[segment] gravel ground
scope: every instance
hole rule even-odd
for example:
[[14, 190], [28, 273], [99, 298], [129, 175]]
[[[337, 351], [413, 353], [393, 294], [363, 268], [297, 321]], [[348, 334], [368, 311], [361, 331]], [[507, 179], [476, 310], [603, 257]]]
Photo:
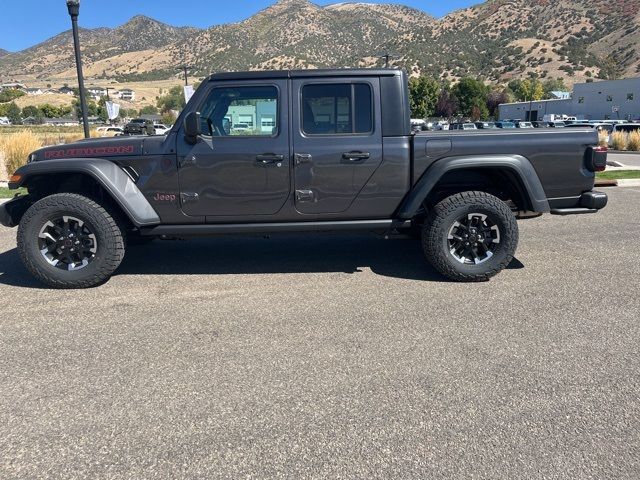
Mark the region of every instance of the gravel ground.
[[610, 207], [595, 215], [542, 218], [520, 222], [521, 242], [517, 257], [509, 269], [488, 284], [457, 284], [445, 281], [424, 263], [418, 242], [357, 235], [203, 239], [186, 242], [161, 242], [130, 249], [116, 277], [101, 287], [83, 291], [54, 291], [41, 288], [20, 265], [15, 247], [15, 231], [0, 228], [0, 290], [4, 302], [0, 334], [0, 478], [168, 478], [479, 478], [636, 479], [640, 477], [640, 368], [639, 351], [640, 188], [609, 189]]

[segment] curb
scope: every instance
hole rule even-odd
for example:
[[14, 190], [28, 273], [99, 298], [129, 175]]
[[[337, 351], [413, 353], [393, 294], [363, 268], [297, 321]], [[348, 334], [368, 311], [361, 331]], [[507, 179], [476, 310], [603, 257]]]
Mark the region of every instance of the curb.
[[632, 155], [640, 155], [640, 151], [621, 151], [609, 149], [608, 152], [609, 154], [613, 154]]
[[617, 180], [618, 186], [623, 187], [640, 187], [640, 179], [620, 179], [622, 180]]
[[615, 180], [601, 179], [603, 180], [596, 180], [594, 184], [595, 187], [613, 187], [618, 186], [618, 182], [619, 181]]

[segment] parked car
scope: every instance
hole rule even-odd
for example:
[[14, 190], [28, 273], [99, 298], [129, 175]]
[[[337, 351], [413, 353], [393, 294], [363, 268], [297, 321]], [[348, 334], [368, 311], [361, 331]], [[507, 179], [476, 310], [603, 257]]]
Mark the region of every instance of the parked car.
[[169, 127], [163, 124], [154, 124], [154, 128], [156, 136], [157, 135], [164, 135], [168, 133], [171, 129], [171, 127]]
[[140, 118], [136, 118], [131, 120], [130, 122], [125, 125], [122, 134], [125, 135], [155, 135], [155, 130], [153, 122], [150, 120]]
[[510, 121], [499, 121], [495, 123], [496, 127], [500, 129], [515, 129], [516, 127], [515, 123]]
[[516, 124], [516, 128], [525, 129], [529, 129], [534, 128], [531, 122], [527, 121], [517, 121]]
[[535, 121], [531, 122], [533, 127], [536, 128], [547, 128], [549, 127], [548, 122], [544, 121]]
[[237, 123], [232, 125], [231, 130], [231, 134], [238, 133], [245, 133], [250, 131], [249, 125], [246, 123]]
[[495, 124], [495, 122], [476, 122], [475, 124], [478, 129], [495, 129], [497, 128]]
[[634, 131], [640, 130], [640, 123], [619, 123], [621, 124], [617, 124], [613, 125], [612, 133], [621, 132], [630, 133]]
[[587, 123], [581, 122], [583, 123], [575, 123], [566, 125], [565, 128], [589, 128], [593, 129], [597, 131], [599, 135], [603, 134], [606, 135], [605, 141], [610, 144], [610, 136], [612, 132], [614, 127], [612, 124], [602, 123]]
[[450, 125], [449, 130], [476, 130], [477, 128], [475, 124], [473, 123], [455, 123]]
[[[518, 218], [528, 218], [545, 213], [560, 215], [594, 213], [605, 207], [608, 195], [593, 190], [595, 173], [606, 168], [606, 150], [598, 146], [598, 137], [593, 130], [486, 131], [471, 135], [458, 135], [447, 132], [423, 132], [413, 136], [410, 132], [407, 73], [397, 69], [337, 69], [214, 74], [206, 79], [187, 104], [170, 136], [128, 136], [111, 139], [90, 139], [71, 144], [42, 148], [30, 154], [27, 164], [11, 174], [9, 189], [25, 188], [29, 192], [0, 205], [0, 223], [8, 227], [17, 226], [17, 250], [27, 269], [44, 284], [59, 288], [86, 288], [105, 282], [121, 264], [128, 244], [146, 239], [235, 234], [254, 235], [278, 232], [373, 231], [389, 236], [408, 230], [421, 232], [421, 244], [427, 260], [444, 276], [457, 281], [482, 282], [501, 272], [513, 260], [518, 242]], [[232, 108], [270, 103], [274, 108], [273, 129], [237, 138], [223, 130], [223, 120]], [[346, 109], [342, 115], [333, 115], [345, 98], [360, 109]], [[259, 263], [261, 256], [249, 250], [245, 253]]]
[[103, 126], [97, 128], [97, 132], [99, 136], [104, 137], [111, 137], [115, 136], [120, 135], [124, 132], [122, 127], [112, 126]]
[[549, 128], [562, 128], [566, 127], [566, 125], [564, 121], [550, 121], [552, 122], [547, 122]]

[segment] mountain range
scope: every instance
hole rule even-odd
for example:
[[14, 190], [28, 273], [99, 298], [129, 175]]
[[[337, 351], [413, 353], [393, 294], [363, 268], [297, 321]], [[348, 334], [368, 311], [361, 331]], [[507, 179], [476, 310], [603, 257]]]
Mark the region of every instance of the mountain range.
[[[202, 76], [215, 71], [297, 68], [348, 67], [370, 67], [383, 65], [382, 54], [391, 53], [393, 65], [403, 67], [412, 73], [454, 79], [469, 75], [492, 81], [504, 81], [533, 74], [543, 77], [569, 77], [571, 83], [591, 77], [610, 78], [640, 75], [640, 11], [637, 0], [490, 0], [437, 19], [421, 11], [404, 6], [387, 4], [341, 3], [320, 7], [306, 0], [281, 0], [243, 21], [204, 29], [170, 26], [144, 16], [137, 16], [118, 28], [80, 29], [86, 77], [126, 81], [167, 79], [176, 75], [176, 66], [186, 64], [192, 66], [192, 74]], [[74, 77], [72, 34], [68, 31], [20, 52], [10, 53], [0, 50], [0, 80], [45, 81]]]

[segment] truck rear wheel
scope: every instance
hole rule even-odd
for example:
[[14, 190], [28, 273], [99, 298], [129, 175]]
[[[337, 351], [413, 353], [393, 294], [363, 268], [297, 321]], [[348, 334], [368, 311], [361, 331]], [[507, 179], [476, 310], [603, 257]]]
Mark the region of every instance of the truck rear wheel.
[[512, 260], [518, 244], [518, 227], [515, 217], [508, 206], [498, 198], [485, 192], [470, 191], [461, 193], [445, 198], [432, 209], [423, 228], [422, 241], [423, 249], [428, 260], [441, 274], [455, 281], [478, 282], [487, 280], [502, 271]]
[[120, 264], [124, 256], [125, 248], [122, 233], [113, 217], [101, 206], [89, 198], [77, 194], [61, 193], [46, 197], [33, 204], [27, 211], [20, 222], [17, 238], [18, 249], [23, 262], [29, 271], [44, 284], [56, 288], [85, 288], [97, 285], [109, 278]]

